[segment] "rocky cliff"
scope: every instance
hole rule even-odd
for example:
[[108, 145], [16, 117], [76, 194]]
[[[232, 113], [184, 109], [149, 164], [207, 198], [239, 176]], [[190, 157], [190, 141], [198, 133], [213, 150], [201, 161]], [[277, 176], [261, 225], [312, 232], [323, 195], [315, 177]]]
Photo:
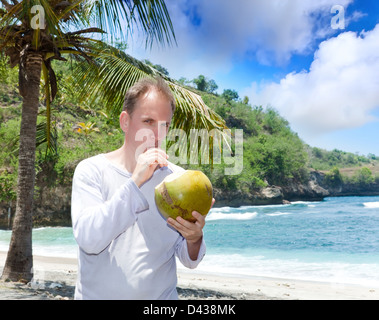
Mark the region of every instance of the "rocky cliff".
[[231, 206], [254, 205], [280, 204], [295, 201], [322, 201], [325, 197], [348, 196], [379, 196], [379, 184], [375, 183], [363, 185], [346, 183], [335, 187], [331, 187], [326, 184], [324, 174], [317, 171], [311, 171], [309, 175], [309, 180], [305, 183], [300, 183], [296, 181], [289, 181], [285, 186], [270, 186], [257, 190], [252, 191], [248, 193], [243, 193], [238, 190], [229, 192], [219, 190], [215, 190], [215, 196], [217, 200], [217, 206]]

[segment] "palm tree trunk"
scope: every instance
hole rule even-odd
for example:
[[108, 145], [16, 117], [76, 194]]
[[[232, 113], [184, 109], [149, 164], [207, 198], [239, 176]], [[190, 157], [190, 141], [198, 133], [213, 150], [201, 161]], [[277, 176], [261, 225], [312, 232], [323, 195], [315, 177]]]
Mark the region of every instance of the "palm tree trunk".
[[35, 174], [36, 129], [39, 100], [39, 92], [42, 63], [42, 58], [40, 54], [33, 52], [27, 52], [25, 57], [20, 64], [20, 92], [23, 98], [21, 127], [20, 132], [19, 163], [18, 173], [17, 196], [16, 211], [13, 223], [12, 234], [8, 254], [2, 276], [3, 281], [7, 279], [13, 281], [30, 281], [33, 276], [32, 267], [33, 267], [32, 244], [32, 217]]

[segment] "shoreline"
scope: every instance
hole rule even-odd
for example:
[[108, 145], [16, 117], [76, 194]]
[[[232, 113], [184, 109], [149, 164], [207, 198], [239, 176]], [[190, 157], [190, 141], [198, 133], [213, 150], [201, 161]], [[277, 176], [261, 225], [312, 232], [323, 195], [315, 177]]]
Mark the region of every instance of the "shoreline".
[[[379, 287], [348, 284], [323, 282], [293, 279], [230, 275], [207, 274], [198, 272], [194, 270], [179, 270], [177, 287], [180, 300], [379, 300]], [[73, 258], [42, 256], [33, 256], [35, 275], [35, 280], [28, 284], [13, 283], [0, 281], [0, 300], [16, 299], [29, 300], [73, 300], [77, 271], [77, 259]], [[6, 257], [6, 252], [0, 252], [0, 271], [2, 271]]]

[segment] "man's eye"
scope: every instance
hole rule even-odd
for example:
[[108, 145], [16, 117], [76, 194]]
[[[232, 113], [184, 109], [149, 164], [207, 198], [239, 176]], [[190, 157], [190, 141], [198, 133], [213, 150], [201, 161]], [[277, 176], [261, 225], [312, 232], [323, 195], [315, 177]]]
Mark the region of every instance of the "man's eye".
[[152, 123], [152, 120], [144, 120], [145, 123]]

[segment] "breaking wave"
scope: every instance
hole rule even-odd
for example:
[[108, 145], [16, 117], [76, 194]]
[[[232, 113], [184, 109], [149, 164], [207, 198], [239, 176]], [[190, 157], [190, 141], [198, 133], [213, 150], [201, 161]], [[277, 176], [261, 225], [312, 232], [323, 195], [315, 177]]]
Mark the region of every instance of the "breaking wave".
[[364, 207], [369, 208], [379, 208], [379, 202], [365, 202], [367, 203], [363, 203]]
[[256, 217], [258, 213], [256, 212], [236, 213], [229, 213], [219, 212], [215, 211], [217, 212], [212, 212], [208, 215], [206, 219], [207, 221], [222, 220], [250, 220]]

